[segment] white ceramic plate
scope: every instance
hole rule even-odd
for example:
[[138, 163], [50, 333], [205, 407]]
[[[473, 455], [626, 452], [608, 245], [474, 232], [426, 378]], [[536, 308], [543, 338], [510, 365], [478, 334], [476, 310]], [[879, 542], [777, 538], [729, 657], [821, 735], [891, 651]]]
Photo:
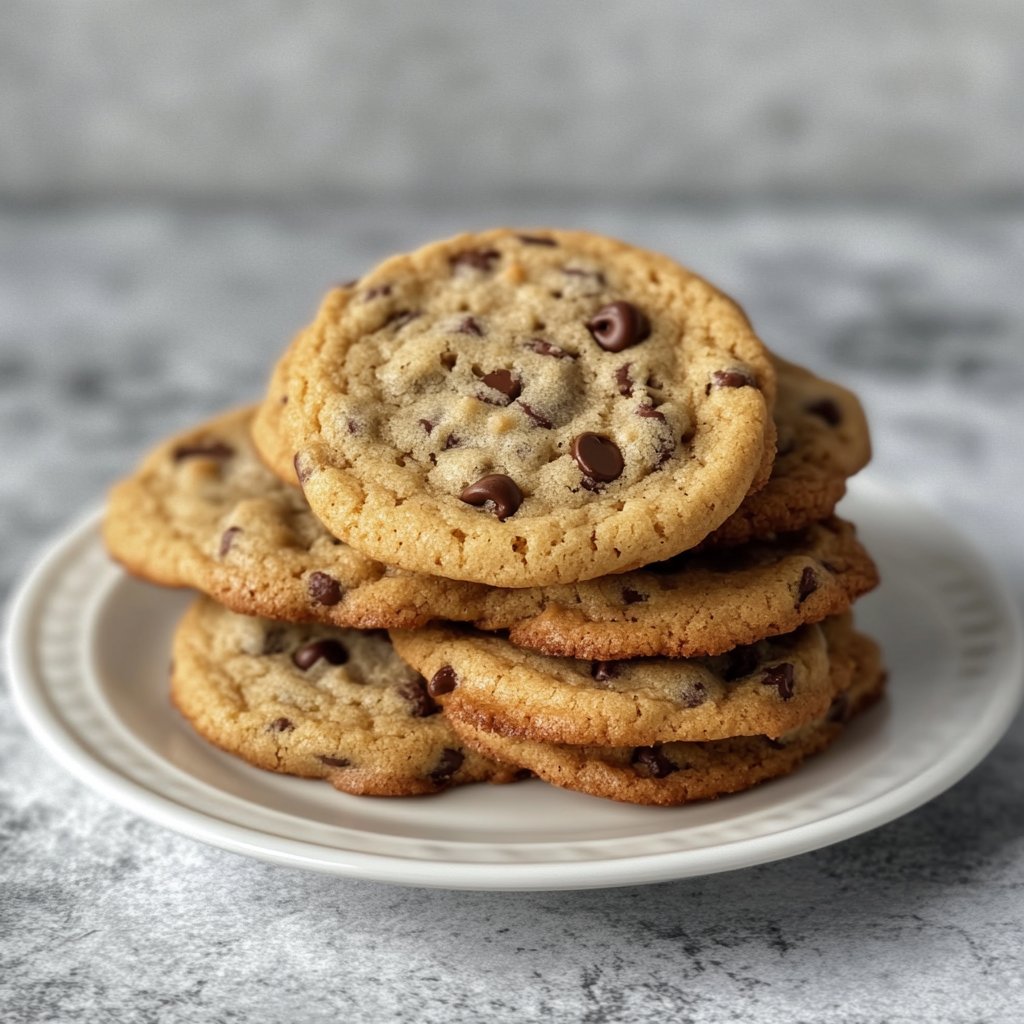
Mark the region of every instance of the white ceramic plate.
[[263, 773], [200, 741], [168, 703], [167, 676], [171, 633], [191, 596], [159, 589], [130, 578], [105, 558], [96, 514], [61, 538], [22, 586], [11, 608], [6, 649], [16, 702], [35, 737], [77, 778], [143, 817], [204, 842], [271, 861], [346, 876], [425, 886], [500, 890], [597, 887], [651, 882], [738, 868], [806, 852], [879, 826], [931, 799], [967, 773], [1003, 735], [1021, 701], [1023, 678], [1021, 628], [1009, 596], [963, 540], [923, 509], [881, 488], [859, 483], [842, 505], [881, 566], [885, 583], [858, 605], [858, 625], [881, 640], [891, 672], [889, 699], [854, 722], [835, 746], [795, 774], [736, 796], [676, 809], [632, 807], [562, 791], [539, 782], [457, 788], [435, 797], [398, 799], [360, 798], [338, 793], [326, 784]]

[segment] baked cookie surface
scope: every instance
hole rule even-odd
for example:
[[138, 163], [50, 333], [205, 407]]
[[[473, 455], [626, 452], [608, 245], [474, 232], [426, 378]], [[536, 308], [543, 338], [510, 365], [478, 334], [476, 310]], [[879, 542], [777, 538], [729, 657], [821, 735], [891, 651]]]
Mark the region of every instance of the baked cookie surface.
[[517, 648], [499, 637], [456, 630], [393, 631], [391, 635], [398, 654], [428, 680], [428, 691], [442, 703], [447, 717], [505, 736], [576, 745], [636, 746], [675, 740], [709, 740], [745, 735], [778, 736], [825, 714], [839, 686], [845, 685], [830, 665], [829, 646], [850, 635], [850, 616], [843, 616], [710, 658], [595, 661], [548, 657]]
[[745, 790], [761, 782], [790, 773], [808, 757], [825, 749], [840, 736], [847, 721], [883, 696], [885, 676], [877, 646], [863, 634], [853, 633], [830, 650], [833, 669], [847, 685], [835, 684], [836, 696], [823, 716], [775, 739], [757, 735], [704, 742], [672, 742], [640, 747], [610, 747], [558, 745], [502, 736], [461, 720], [452, 721], [453, 728], [465, 743], [479, 752], [524, 767], [551, 784], [590, 795], [639, 804], [673, 806]]
[[452, 785], [480, 781], [506, 782], [515, 780], [516, 771], [462, 747], [426, 690], [424, 680], [396, 656], [385, 634], [316, 626], [297, 626], [238, 615], [203, 597], [190, 607], [176, 631], [173, 648], [172, 701], [203, 738], [261, 768], [306, 777], [323, 778], [342, 791], [359, 795], [404, 796], [438, 792]]
[[668, 258], [583, 232], [496, 230], [440, 242], [386, 261], [352, 287], [333, 291], [288, 355], [288, 405], [281, 419], [308, 502], [330, 531], [367, 555], [402, 569], [507, 587], [570, 582], [631, 569], [693, 547], [732, 513], [748, 492], [765, 483], [774, 453], [774, 367], [741, 311], [724, 295]]

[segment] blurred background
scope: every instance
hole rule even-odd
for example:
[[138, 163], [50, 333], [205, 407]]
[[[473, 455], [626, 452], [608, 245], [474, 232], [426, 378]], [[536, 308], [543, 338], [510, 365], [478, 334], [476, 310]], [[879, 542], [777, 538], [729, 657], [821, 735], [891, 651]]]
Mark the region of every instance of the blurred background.
[[[460, 230], [499, 224], [581, 226], [669, 253], [735, 295], [771, 347], [859, 391], [874, 426], [876, 458], [865, 474], [916, 494], [974, 539], [1024, 603], [1021, 447], [1024, 412], [1024, 5], [1017, 0], [789, 0], [716, 4], [685, 0], [397, 3], [392, 0], [178, 0], [5, 0], [0, 6], [0, 480], [0, 602], [53, 534], [89, 510], [156, 440], [260, 394], [275, 356], [314, 312], [322, 292], [387, 255]], [[475, 998], [482, 1007], [505, 982], [473, 973], [493, 936], [498, 956], [510, 904], [481, 897], [387, 891], [266, 868], [177, 838], [109, 805], [62, 774], [29, 740], [0, 688], [0, 848], [17, 883], [2, 910], [20, 916], [0, 937], [0, 963], [11, 964], [3, 1019], [175, 1019], [175, 1006], [206, 1007], [191, 1020], [260, 1019], [264, 992], [316, 992], [324, 1012]], [[758, 992], [800, 1005], [787, 1019], [906, 1020], [995, 1020], [1020, 980], [1020, 916], [1007, 906], [1019, 886], [1021, 756], [1019, 723], [985, 768], [915, 817], [820, 856], [676, 887], [523, 902], [536, 927], [513, 920], [517, 970], [538, 980], [558, 962], [557, 942], [578, 943], [599, 966], [565, 997], [558, 982], [539, 994], [572, 1021], [580, 1001], [633, 984], [630, 1020], [665, 1020], [669, 1003], [724, 1017]], [[648, 959], [684, 965], [668, 998]], [[790, 984], [794, 959], [829, 973], [813, 983]], [[259, 959], [271, 931], [288, 947], [284, 965]], [[289, 922], [256, 928], [264, 909], [288, 906]], [[666, 891], [682, 906], [662, 936]], [[963, 1015], [946, 1015], [953, 985]], [[172, 874], [195, 886], [177, 897]], [[196, 955], [215, 966], [197, 980]], [[141, 885], [165, 902], [136, 899]], [[181, 928], [204, 934], [195, 948]]]

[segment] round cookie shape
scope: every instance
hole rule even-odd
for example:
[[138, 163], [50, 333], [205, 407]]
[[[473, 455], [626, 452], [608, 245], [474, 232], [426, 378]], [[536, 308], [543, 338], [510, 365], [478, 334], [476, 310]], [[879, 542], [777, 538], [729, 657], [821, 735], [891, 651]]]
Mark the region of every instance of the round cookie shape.
[[[594, 796], [643, 805], [674, 806], [746, 790], [761, 782], [791, 773], [808, 757], [825, 749], [841, 734], [846, 722], [883, 696], [885, 676], [877, 646], [869, 638], [856, 633], [830, 652], [837, 694], [825, 715], [774, 740], [765, 736], [748, 736], [704, 742], [672, 742], [640, 747], [605, 747], [547, 744], [523, 738], [510, 738], [486, 731], [464, 720], [453, 720], [452, 727], [466, 745], [484, 754], [521, 767], [554, 785]], [[847, 680], [844, 689], [837, 680]]]
[[370, 557], [407, 570], [510, 588], [571, 582], [635, 568], [694, 546], [728, 517], [751, 489], [767, 480], [774, 451], [774, 369], [741, 310], [713, 287], [667, 258], [591, 234], [549, 230], [527, 233], [503, 229], [451, 239], [387, 260], [351, 288], [333, 291], [288, 356], [288, 410], [278, 421], [295, 453], [295, 467], [311, 507], [331, 532]]
[[431, 683], [441, 673], [456, 684], [436, 693], [448, 717], [503, 736], [577, 745], [643, 746], [671, 740], [711, 740], [743, 735], [779, 736], [824, 714], [835, 694], [834, 674], [830, 671], [827, 635], [846, 635], [851, 628], [848, 615], [777, 637], [710, 658], [595, 661], [548, 657], [516, 648], [500, 637], [449, 630], [392, 631], [392, 640], [399, 655]]
[[454, 785], [480, 781], [514, 782], [518, 772], [465, 748], [450, 729], [421, 677], [397, 658], [386, 636], [378, 632], [297, 626], [238, 615], [203, 597], [191, 605], [176, 631], [173, 648], [172, 701], [203, 738], [261, 768], [299, 776], [325, 779], [338, 789], [356, 795], [403, 796], [435, 793]]

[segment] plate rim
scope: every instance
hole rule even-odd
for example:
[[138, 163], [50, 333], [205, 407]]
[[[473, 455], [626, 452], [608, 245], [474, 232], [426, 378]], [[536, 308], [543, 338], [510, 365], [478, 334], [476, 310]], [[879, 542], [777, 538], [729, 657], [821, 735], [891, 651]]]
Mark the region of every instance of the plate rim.
[[982, 761], [1007, 731], [1024, 699], [1024, 631], [1019, 610], [1006, 582], [967, 538], [918, 499], [869, 479], [851, 481], [851, 495], [891, 502], [920, 511], [933, 526], [947, 533], [981, 573], [1010, 631], [1004, 655], [1015, 676], [992, 690], [985, 712], [946, 757], [888, 791], [839, 810], [768, 835], [739, 838], [707, 847], [578, 861], [510, 862], [456, 862], [341, 849], [272, 833], [187, 806], [96, 759], [52, 706], [52, 698], [33, 673], [31, 634], [37, 608], [45, 596], [45, 584], [75, 551], [101, 540], [102, 507], [95, 507], [50, 538], [13, 590], [6, 609], [4, 632], [5, 664], [14, 704], [31, 735], [66, 771], [114, 803], [151, 822], [206, 844], [276, 864], [361, 880], [446, 889], [503, 891], [562, 890], [645, 884], [736, 870], [803, 854], [878, 828], [923, 805], [959, 781]]

